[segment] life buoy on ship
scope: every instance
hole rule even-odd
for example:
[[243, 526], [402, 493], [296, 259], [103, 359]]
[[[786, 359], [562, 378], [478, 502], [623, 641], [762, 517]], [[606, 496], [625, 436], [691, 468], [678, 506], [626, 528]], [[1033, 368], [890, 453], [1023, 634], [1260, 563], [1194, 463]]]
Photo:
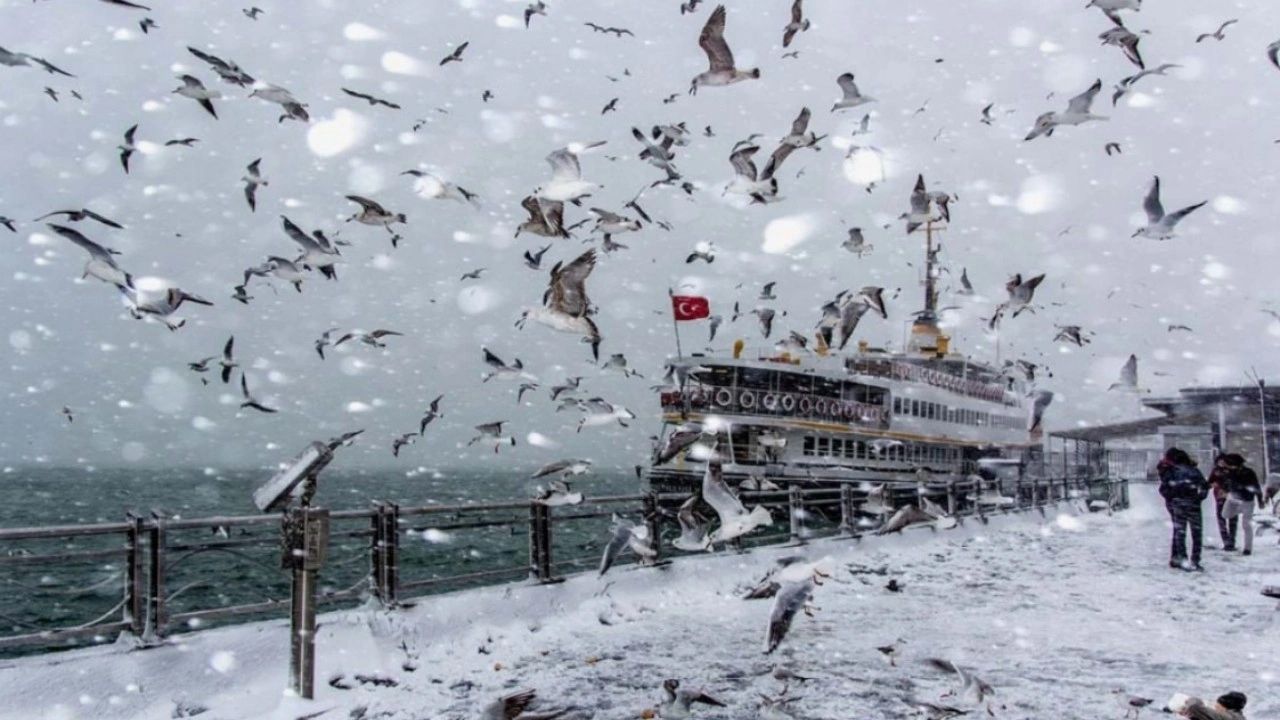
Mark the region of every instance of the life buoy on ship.
[[689, 400], [691, 405], [696, 406], [701, 406], [705, 405], [707, 400], [706, 395], [701, 389], [695, 389], [689, 392]]
[[740, 391], [739, 398], [739, 405], [745, 409], [751, 409], [755, 408], [757, 401], [755, 393], [748, 390]]
[[791, 412], [795, 409], [796, 403], [795, 396], [788, 394], [782, 396], [780, 402], [782, 409], [786, 412]]
[[842, 404], [841, 412], [844, 420], [852, 421], [856, 419], [856, 404], [852, 402], [846, 402]]
[[777, 409], [779, 404], [777, 395], [770, 393], [763, 396], [763, 405], [765, 409], [772, 412]]
[[714, 399], [716, 405], [720, 407], [727, 407], [731, 405], [733, 400], [733, 392], [727, 388], [720, 388], [715, 392]]
[[825, 399], [818, 399], [813, 402], [813, 411], [819, 415], [827, 415], [827, 403]]

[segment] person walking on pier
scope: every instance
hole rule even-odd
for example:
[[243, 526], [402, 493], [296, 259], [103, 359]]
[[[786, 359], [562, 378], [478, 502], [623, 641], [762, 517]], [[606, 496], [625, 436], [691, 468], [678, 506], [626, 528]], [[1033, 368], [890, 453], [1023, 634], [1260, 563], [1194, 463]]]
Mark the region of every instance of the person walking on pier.
[[[1159, 492], [1164, 499], [1172, 520], [1172, 543], [1169, 567], [1202, 571], [1201, 560], [1203, 527], [1200, 505], [1209, 493], [1208, 483], [1188, 454], [1179, 448], [1170, 447], [1158, 467], [1160, 478]], [[1189, 565], [1186, 545], [1186, 537], [1189, 526], [1191, 533], [1191, 548]]]
[[1251, 556], [1254, 531], [1252, 519], [1255, 503], [1260, 509], [1265, 507], [1261, 486], [1255, 471], [1247, 466], [1244, 459], [1241, 455], [1233, 453], [1225, 456], [1225, 462], [1228, 469], [1226, 480], [1227, 497], [1221, 514], [1230, 522], [1231, 541], [1228, 549], [1234, 549], [1235, 543], [1238, 517], [1243, 530], [1243, 547], [1242, 554]]
[[1238, 520], [1235, 516], [1229, 520], [1224, 517], [1223, 509], [1228, 497], [1227, 479], [1230, 473], [1226, 461], [1226, 454], [1219, 454], [1215, 459], [1213, 469], [1208, 477], [1208, 481], [1212, 489], [1215, 508], [1215, 516], [1222, 543], [1222, 548], [1225, 552], [1234, 550], [1234, 542], [1237, 529]]

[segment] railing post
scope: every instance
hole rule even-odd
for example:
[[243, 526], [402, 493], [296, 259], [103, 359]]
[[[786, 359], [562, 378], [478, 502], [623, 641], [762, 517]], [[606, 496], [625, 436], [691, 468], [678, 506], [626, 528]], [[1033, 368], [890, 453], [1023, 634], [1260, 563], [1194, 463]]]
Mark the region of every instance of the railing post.
[[144, 630], [144, 639], [148, 642], [156, 642], [164, 638], [167, 623], [165, 601], [165, 550], [166, 540], [165, 519], [159, 514], [153, 511], [148, 532], [148, 608], [146, 626]]
[[399, 527], [399, 505], [394, 503], [388, 503], [385, 507], [385, 527], [383, 540], [385, 544], [384, 555], [384, 564], [386, 576], [385, 583], [385, 591], [388, 599], [386, 603], [393, 607], [398, 605], [399, 574], [398, 569]]
[[550, 508], [541, 502], [531, 500], [530, 507], [530, 556], [531, 578], [543, 584], [554, 582], [552, 574], [550, 512]]
[[656, 492], [648, 492], [642, 500], [643, 518], [650, 538], [651, 546], [655, 554], [653, 559], [656, 564], [662, 560], [661, 525], [662, 518], [659, 509], [659, 504]]
[[946, 479], [946, 486], [947, 511], [950, 516], [956, 516], [957, 504], [957, 500], [955, 491], [954, 482], [952, 479]]
[[388, 603], [385, 584], [386, 576], [385, 568], [386, 564], [385, 558], [386, 544], [384, 535], [385, 531], [385, 525], [383, 521], [384, 509], [384, 503], [379, 503], [374, 506], [370, 522], [372, 534], [370, 549], [370, 577], [372, 593], [379, 603], [385, 607]]
[[797, 545], [802, 545], [806, 543], [804, 536], [804, 515], [805, 511], [803, 491], [798, 485], [791, 485], [788, 490], [788, 500], [790, 523], [790, 543]]
[[126, 531], [127, 542], [126, 565], [126, 578], [124, 590], [123, 620], [129, 624], [129, 632], [136, 638], [141, 638], [145, 630], [145, 579], [142, 548], [145, 520], [130, 511], [125, 518], [130, 527]]
[[974, 493], [974, 512], [982, 524], [987, 524], [988, 520], [986, 516], [985, 507], [982, 501], [982, 496], [985, 490], [984, 485], [986, 481], [979, 476], [975, 484]]
[[840, 487], [841, 501], [841, 515], [840, 530], [844, 535], [856, 535], [856, 508], [854, 500], [854, 491], [853, 486], [849, 483], [842, 483]]

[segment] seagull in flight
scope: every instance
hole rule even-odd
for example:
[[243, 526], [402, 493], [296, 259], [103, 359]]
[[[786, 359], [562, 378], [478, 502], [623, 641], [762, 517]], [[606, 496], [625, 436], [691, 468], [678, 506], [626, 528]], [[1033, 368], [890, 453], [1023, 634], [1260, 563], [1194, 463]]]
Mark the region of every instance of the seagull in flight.
[[264, 179], [260, 172], [260, 168], [261, 158], [257, 158], [246, 167], [247, 173], [242, 179], [245, 184], [244, 191], [245, 197], [251, 211], [256, 211], [256, 192], [258, 187], [268, 185], [268, 181]]
[[1122, 367], [1119, 374], [1117, 382], [1112, 384], [1108, 387], [1108, 391], [1118, 389], [1130, 391], [1138, 391], [1138, 371], [1136, 355], [1131, 354]]
[[1206, 200], [1183, 208], [1171, 213], [1166, 214], [1160, 199], [1160, 178], [1156, 176], [1144, 201], [1143, 207], [1148, 219], [1148, 224], [1134, 232], [1133, 237], [1143, 237], [1158, 240], [1167, 240], [1174, 237], [1174, 228], [1185, 217], [1206, 204]]
[[726, 19], [725, 5], [719, 5], [710, 15], [699, 36], [699, 45], [707, 56], [710, 66], [708, 70], [695, 76], [692, 81], [689, 94], [694, 95], [701, 86], [722, 86], [760, 77], [760, 70], [756, 68], [741, 70], [735, 66], [733, 54], [724, 38]]
[[113, 256], [121, 254], [115, 250], [92, 241], [79, 231], [69, 227], [49, 223], [45, 225], [56, 234], [70, 241], [89, 253], [90, 259], [83, 268], [82, 278], [93, 277], [121, 288], [133, 286], [132, 276], [120, 267]]
[[596, 324], [591, 317], [593, 310], [586, 293], [585, 282], [595, 267], [597, 259], [595, 250], [591, 248], [566, 265], [558, 263], [551, 269], [549, 286], [544, 294], [542, 307], [526, 309], [517, 323], [517, 327], [523, 328], [525, 322], [530, 319], [558, 331], [583, 335], [584, 341], [590, 343], [594, 360], [599, 362], [599, 347], [602, 337]]
[[219, 363], [221, 369], [220, 374], [221, 379], [224, 384], [229, 383], [232, 372], [238, 365], [233, 358], [234, 334], [228, 338], [224, 346], [221, 359]]
[[400, 105], [374, 96], [369, 94], [354, 91], [344, 87], [340, 90], [349, 96], [364, 100], [371, 106], [376, 106], [381, 105], [393, 109], [401, 109]]
[[1034, 127], [1024, 140], [1029, 141], [1041, 136], [1051, 136], [1057, 127], [1064, 125], [1079, 125], [1092, 120], [1106, 120], [1105, 116], [1094, 115], [1091, 111], [1091, 107], [1094, 100], [1101, 88], [1101, 80], [1099, 79], [1084, 92], [1070, 99], [1065, 112], [1048, 112], [1041, 115], [1036, 119]]
[[561, 202], [575, 202], [601, 186], [582, 179], [582, 173], [578, 155], [586, 150], [603, 145], [604, 140], [581, 145], [572, 145], [555, 150], [547, 156], [546, 160], [552, 169], [552, 180], [534, 192], [537, 197], [545, 200]]
[[[855, 82], [855, 77], [853, 73], [845, 72], [837, 78], [837, 83], [842, 92], [842, 97], [832, 106], [832, 112], [855, 107], [875, 101], [875, 98], [861, 94]], [[865, 117], [863, 123], [868, 122]]]
[[802, 6], [803, 0], [793, 0], [790, 12], [790, 22], [784, 27], [783, 44], [784, 48], [789, 47], [796, 34], [800, 32], [807, 31], [810, 27], [810, 21], [804, 17]]
[[536, 15], [546, 16], [547, 4], [542, 0], [537, 0], [525, 7], [524, 14], [524, 22], [527, 29], [530, 25], [531, 18]]
[[370, 332], [349, 332], [345, 334], [332, 344], [336, 347], [350, 340], [357, 340], [362, 343], [375, 348], [385, 348], [386, 344], [381, 340], [386, 337], [397, 336], [403, 336], [403, 333], [391, 330], [381, 329], [377, 329]]
[[443, 66], [453, 62], [461, 62], [463, 59], [462, 55], [468, 46], [469, 45], [469, 41], [460, 44], [449, 54], [440, 61], [439, 66]]
[[217, 116], [212, 100], [222, 97], [219, 92], [206, 88], [200, 80], [194, 76], [187, 74], [178, 77], [184, 84], [172, 92], [197, 101], [206, 111], [217, 120]]
[[[34, 221], [40, 221], [55, 216], [62, 215], [66, 217], [67, 222], [80, 222], [87, 219], [91, 219], [109, 227], [117, 229], [124, 229], [124, 226], [119, 223], [93, 211], [88, 209], [81, 209], [77, 210], [67, 210], [53, 211], [35, 219]], [[14, 230], [11, 226], [9, 230]]]
[[1239, 19], [1231, 19], [1222, 23], [1215, 32], [1209, 33], [1204, 33], [1197, 36], [1196, 43], [1199, 43], [1207, 39], [1212, 38], [1221, 41], [1225, 39], [1224, 30], [1231, 25], [1237, 23]]
[[1154, 68], [1145, 69], [1133, 75], [1128, 76], [1120, 80], [1115, 87], [1112, 97], [1114, 107], [1119, 100], [1131, 91], [1136, 83], [1143, 78], [1152, 75], [1156, 75], [1165, 76], [1168, 70], [1182, 67], [1180, 64], [1164, 63]]
[[125, 172], [129, 174], [129, 160], [136, 150], [134, 139], [138, 126], [136, 123], [126, 131], [124, 135], [124, 144], [117, 147], [120, 151], [120, 159]]
[[430, 402], [428, 409], [424, 412], [423, 416], [420, 420], [420, 425], [419, 436], [424, 435], [427, 427], [431, 422], [444, 416], [439, 407], [444, 395], [439, 395]]
[[1127, 58], [1141, 69], [1146, 68], [1138, 49], [1140, 37], [1128, 29], [1117, 16], [1110, 16], [1115, 26], [1105, 31], [1098, 36], [1103, 45], [1113, 45], [1121, 48]]
[[1020, 273], [1013, 276], [1005, 285], [1009, 299], [997, 306], [988, 324], [989, 329], [993, 330], [997, 327], [1005, 312], [1012, 310], [1012, 317], [1015, 318], [1025, 310], [1031, 309], [1030, 305], [1037, 287], [1043, 282], [1045, 275], [1041, 274], [1030, 278], [1024, 281]]
[[348, 218], [348, 222], [354, 220], [363, 224], [382, 227], [389, 233], [394, 234], [390, 225], [397, 223], [407, 223], [407, 218], [405, 214], [391, 212], [375, 201], [358, 195], [345, 195], [346, 199], [359, 205], [362, 209]]
[[241, 408], [250, 408], [266, 414], [273, 414], [277, 412], [277, 409], [266, 406], [252, 396], [247, 383], [247, 375], [242, 372], [240, 384], [244, 400], [240, 405]]
[[193, 55], [207, 64], [225, 82], [242, 87], [247, 87], [255, 82], [254, 78], [249, 75], [233, 61], [228, 61], [195, 48], [188, 46], [188, 51]]

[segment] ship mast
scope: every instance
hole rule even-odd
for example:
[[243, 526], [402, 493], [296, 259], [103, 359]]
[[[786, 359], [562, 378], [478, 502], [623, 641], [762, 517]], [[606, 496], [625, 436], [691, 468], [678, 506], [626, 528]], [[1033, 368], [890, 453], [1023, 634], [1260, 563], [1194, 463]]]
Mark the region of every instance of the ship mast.
[[925, 290], [924, 307], [913, 322], [908, 351], [934, 356], [946, 355], [948, 348], [948, 338], [942, 334], [937, 324], [937, 255], [941, 248], [940, 244], [935, 247], [933, 233], [945, 230], [945, 226], [935, 228], [934, 219], [930, 218], [926, 223], [926, 256], [924, 286]]

